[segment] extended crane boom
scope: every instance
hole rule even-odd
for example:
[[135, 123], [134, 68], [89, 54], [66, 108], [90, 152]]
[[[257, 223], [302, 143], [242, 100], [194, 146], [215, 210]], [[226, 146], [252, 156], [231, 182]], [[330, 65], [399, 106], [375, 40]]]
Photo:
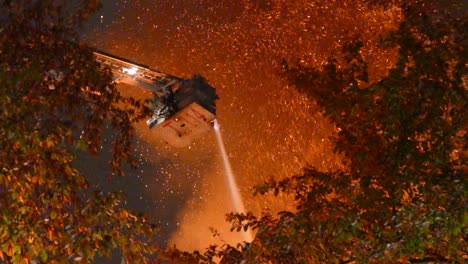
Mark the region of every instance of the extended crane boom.
[[215, 118], [216, 110], [215, 102], [218, 98], [214, 88], [208, 84], [205, 78], [197, 74], [190, 79], [184, 79], [160, 72], [149, 67], [104, 52], [96, 51], [94, 53], [96, 60], [104, 66], [110, 68], [114, 76], [115, 83], [122, 83], [143, 88], [151, 91], [155, 96], [149, 100], [148, 106], [153, 112], [152, 116], [147, 121], [149, 128], [154, 130], [163, 139], [170, 144], [177, 147], [187, 146], [195, 139], [210, 130], [213, 122]]
[[140, 87], [149, 90], [159, 96], [162, 96], [167, 93], [167, 88], [182, 81], [183, 79], [151, 69], [148, 66], [140, 64], [100, 51], [96, 51], [94, 54], [96, 58], [96, 61], [100, 62], [101, 64], [110, 68], [114, 76], [114, 81], [118, 83], [123, 83]]

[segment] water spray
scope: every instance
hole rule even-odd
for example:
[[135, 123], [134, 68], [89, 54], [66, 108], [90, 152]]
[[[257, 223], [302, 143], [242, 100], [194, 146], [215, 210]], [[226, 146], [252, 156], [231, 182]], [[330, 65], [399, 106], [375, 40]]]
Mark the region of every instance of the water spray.
[[[218, 145], [223, 162], [225, 173], [230, 195], [233, 203], [234, 209], [237, 213], [245, 213], [244, 205], [234, 176], [228, 156], [226, 152], [219, 125], [216, 119], [214, 121], [214, 129]], [[246, 232], [242, 232], [243, 239], [247, 242], [251, 242], [253, 240], [251, 230], [247, 230]]]

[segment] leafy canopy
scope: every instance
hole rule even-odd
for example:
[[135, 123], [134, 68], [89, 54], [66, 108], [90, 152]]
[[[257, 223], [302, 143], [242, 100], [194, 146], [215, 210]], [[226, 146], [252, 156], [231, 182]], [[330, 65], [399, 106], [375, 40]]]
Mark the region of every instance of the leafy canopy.
[[296, 262], [394, 262], [464, 261], [467, 257], [467, 181], [463, 166], [466, 152], [466, 116], [464, 112], [467, 106], [466, 75], [466, 21], [451, 17], [433, 17], [419, 7], [407, 5], [404, 9], [405, 18], [397, 30], [383, 38], [383, 46], [399, 48], [395, 66], [379, 81], [368, 84], [367, 65], [361, 54], [362, 42], [354, 41], [345, 46], [342, 58], [329, 60], [323, 69], [313, 69], [297, 65], [293, 67], [286, 66], [286, 75], [292, 84], [318, 103], [327, 117], [336, 124], [339, 131], [334, 139], [336, 151], [344, 155], [348, 164], [346, 171], [320, 172], [312, 168], [306, 168], [304, 174], [266, 185], [266, 190], [277, 189], [295, 194], [298, 212], [283, 212], [279, 219], [251, 222], [258, 233], [251, 249], [260, 253], [260, 259], [280, 259]]
[[95, 0], [71, 1], [45, 0], [0, 0], [0, 110], [0, 195], [0, 262], [13, 263], [65, 263], [77, 261], [88, 264], [97, 254], [110, 256], [112, 249], [119, 248], [126, 262], [130, 263], [147, 262], [146, 256], [155, 252], [154, 237], [156, 230], [147, 220], [132, 213], [120, 206], [121, 193], [91, 192], [85, 179], [74, 166], [75, 154], [79, 148], [95, 155], [100, 147], [104, 129], [112, 129], [112, 158], [110, 167], [114, 173], [121, 173], [123, 164], [135, 165], [131, 155], [132, 123], [142, 117], [145, 112], [138, 101], [120, 96], [113, 82], [110, 70], [104, 69], [94, 60], [92, 50], [83, 44], [77, 44], [75, 30], [91, 12], [95, 11], [101, 4]]

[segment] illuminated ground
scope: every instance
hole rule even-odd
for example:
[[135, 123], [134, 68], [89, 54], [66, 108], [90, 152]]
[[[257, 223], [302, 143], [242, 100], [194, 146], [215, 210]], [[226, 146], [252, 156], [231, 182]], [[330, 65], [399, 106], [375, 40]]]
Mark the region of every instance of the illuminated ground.
[[[399, 10], [391, 6], [367, 5], [363, 1], [319, 0], [241, 0], [237, 1], [217, 0], [146, 0], [124, 1], [104, 0], [104, 9], [92, 18], [92, 33], [87, 34], [88, 41], [100, 49], [150, 66], [170, 74], [187, 77], [194, 72], [202, 73], [216, 89], [220, 97], [217, 111], [227, 149], [247, 210], [258, 212], [265, 207], [271, 207], [275, 210], [291, 207], [287, 199], [282, 198], [272, 206], [272, 197], [252, 198], [250, 187], [271, 177], [279, 178], [295, 174], [307, 163], [322, 169], [336, 167], [339, 159], [331, 154], [328, 138], [333, 128], [316, 112], [315, 107], [281, 79], [279, 63], [283, 58], [293, 61], [302, 60], [309, 65], [319, 65], [344, 42], [359, 32], [366, 41], [366, 56], [371, 63], [373, 73], [377, 76], [383, 73], [376, 70], [389, 62], [389, 54], [383, 54], [375, 47], [378, 33], [393, 27], [399, 18]], [[158, 219], [163, 228], [162, 241], [168, 240], [184, 250], [201, 249], [213, 242], [220, 242], [219, 238], [213, 238], [208, 227], [215, 227], [226, 241], [235, 243], [241, 236], [230, 235], [223, 215], [232, 209], [225, 185], [222, 166], [213, 135], [209, 134], [186, 149], [173, 149], [162, 142], [141, 123], [138, 127], [138, 145], [141, 156], [141, 169], [112, 184], [116, 188], [121, 188], [128, 193], [130, 206]], [[128, 95], [143, 97], [147, 94], [138, 88], [124, 86], [121, 90]]]

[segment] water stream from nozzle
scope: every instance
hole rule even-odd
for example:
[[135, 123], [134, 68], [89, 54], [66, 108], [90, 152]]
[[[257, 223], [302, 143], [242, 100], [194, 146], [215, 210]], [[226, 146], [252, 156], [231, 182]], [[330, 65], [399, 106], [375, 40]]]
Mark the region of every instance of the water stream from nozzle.
[[[214, 129], [218, 145], [223, 162], [225, 173], [225, 175], [233, 204], [235, 212], [241, 213], [245, 213], [244, 205], [238, 189], [236, 181], [231, 166], [229, 159], [226, 152], [225, 147], [217, 120], [215, 118], [214, 123]], [[242, 231], [242, 236], [245, 242], [250, 242], [253, 240], [251, 230], [248, 230], [245, 232]]]

